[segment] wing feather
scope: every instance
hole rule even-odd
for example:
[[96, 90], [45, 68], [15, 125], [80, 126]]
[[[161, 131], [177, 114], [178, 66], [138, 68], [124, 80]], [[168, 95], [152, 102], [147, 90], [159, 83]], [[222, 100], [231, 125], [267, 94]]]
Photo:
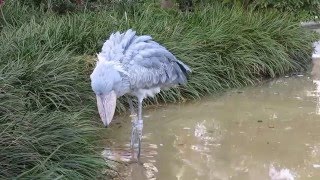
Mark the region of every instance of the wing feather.
[[167, 86], [177, 84], [182, 84], [186, 83], [188, 73], [192, 70], [186, 65], [180, 61], [164, 47], [158, 43], [152, 40], [152, 37], [147, 35], [137, 36], [135, 31], [130, 29], [120, 35], [120, 32], [112, 33], [109, 38], [104, 44], [102, 48], [102, 52], [98, 55], [103, 56], [103, 60], [120, 62], [129, 75], [130, 84], [132, 88], [146, 88]]

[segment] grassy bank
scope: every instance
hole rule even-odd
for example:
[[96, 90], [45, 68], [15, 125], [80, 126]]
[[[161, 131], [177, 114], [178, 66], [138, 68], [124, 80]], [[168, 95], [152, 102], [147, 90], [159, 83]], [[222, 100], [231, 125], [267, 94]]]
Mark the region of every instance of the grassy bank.
[[[98, 118], [93, 94], [90, 89], [89, 75], [94, 62], [93, 55], [100, 50], [102, 44], [111, 32], [132, 28], [140, 34], [150, 34], [157, 41], [163, 44], [180, 59], [190, 65], [193, 70], [188, 86], [174, 89], [162, 93], [148, 103], [161, 101], [172, 102], [194, 99], [228, 89], [253, 84], [263, 78], [271, 78], [293, 72], [305, 70], [310, 63], [311, 43], [315, 40], [316, 35], [302, 29], [296, 21], [288, 15], [271, 12], [265, 14], [245, 12], [240, 9], [227, 9], [217, 5], [195, 10], [195, 13], [183, 13], [172, 10], [165, 11], [152, 4], [142, 4], [127, 13], [113, 10], [87, 11], [61, 16], [8, 1], [2, 9], [0, 45], [0, 178], [14, 177], [29, 178], [46, 178], [90, 179], [99, 177], [106, 164], [99, 156], [97, 141], [101, 139], [101, 124]], [[123, 111], [126, 104], [120, 101], [117, 111]]]

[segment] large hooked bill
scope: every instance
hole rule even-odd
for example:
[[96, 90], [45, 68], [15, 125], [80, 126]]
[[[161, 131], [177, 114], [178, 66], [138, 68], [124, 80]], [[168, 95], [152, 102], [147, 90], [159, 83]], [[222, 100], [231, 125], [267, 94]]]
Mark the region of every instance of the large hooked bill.
[[112, 120], [115, 112], [116, 105], [116, 101], [117, 97], [114, 91], [109, 92], [111, 93], [98, 95], [96, 96], [97, 100], [97, 105], [100, 117], [105, 127], [109, 127], [108, 126]]

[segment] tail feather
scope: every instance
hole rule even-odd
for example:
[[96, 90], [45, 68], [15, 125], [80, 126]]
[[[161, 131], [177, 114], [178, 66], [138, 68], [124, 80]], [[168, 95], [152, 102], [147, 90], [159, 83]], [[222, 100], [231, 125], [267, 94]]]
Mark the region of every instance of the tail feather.
[[178, 60], [176, 60], [177, 63], [182, 71], [187, 78], [191, 72], [192, 74], [192, 71], [187, 65], [182, 62]]
[[179, 80], [178, 79], [180, 85], [181, 84], [186, 84], [189, 77], [189, 74], [192, 72], [190, 68], [186, 65], [180, 61], [178, 60], [176, 60], [176, 71], [178, 72]]

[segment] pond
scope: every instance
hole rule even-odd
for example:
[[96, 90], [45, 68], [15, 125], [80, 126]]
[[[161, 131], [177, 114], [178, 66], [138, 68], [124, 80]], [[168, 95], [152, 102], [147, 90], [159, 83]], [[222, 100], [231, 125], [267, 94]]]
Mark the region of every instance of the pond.
[[[122, 170], [121, 179], [142, 180], [146, 179], [185, 180], [261, 180], [268, 179], [277, 180], [284, 179], [288, 180], [299, 179], [319, 179], [320, 174], [320, 60], [317, 58], [311, 71], [312, 77], [306, 74], [280, 78], [258, 86], [244, 88], [240, 90], [234, 90], [217, 97], [210, 97], [200, 101], [184, 104], [161, 106], [144, 111], [144, 124], [141, 159], [142, 164], [130, 163]], [[128, 116], [117, 117], [109, 138], [111, 142], [103, 153], [104, 157], [125, 162], [130, 161], [129, 141], [131, 128], [131, 122]]]
[[[307, 76], [297, 75], [298, 76], [280, 78], [259, 86], [235, 90], [218, 97], [214, 97], [194, 103], [164, 106], [149, 110], [144, 112], [144, 134], [142, 142], [142, 151], [141, 160], [144, 164], [131, 164], [127, 167], [128, 179], [181, 179], [185, 180], [206, 179], [235, 179], [239, 180], [258, 179], [262, 180], [279, 175], [283, 175], [289, 179], [295, 177], [299, 179], [314, 178], [320, 178], [320, 82]], [[110, 137], [113, 142], [113, 155], [118, 152], [124, 161], [129, 155], [125, 151], [128, 147], [131, 125], [130, 118], [126, 116], [117, 118], [121, 123], [121, 127], [114, 127]], [[105, 155], [111, 152], [106, 150]]]

